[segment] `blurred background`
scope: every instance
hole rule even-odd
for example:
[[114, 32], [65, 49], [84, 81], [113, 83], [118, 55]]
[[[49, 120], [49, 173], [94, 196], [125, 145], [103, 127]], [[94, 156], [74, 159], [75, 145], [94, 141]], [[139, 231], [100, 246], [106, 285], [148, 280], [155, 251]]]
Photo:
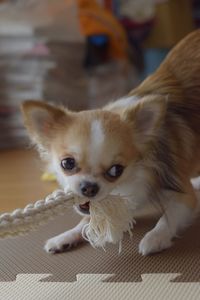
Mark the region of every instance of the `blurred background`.
[[200, 0], [70, 0], [0, 0], [0, 148], [3, 149], [19, 147], [27, 144], [27, 135], [21, 117], [19, 108], [21, 101], [29, 99], [39, 99], [65, 105], [74, 110], [79, 110], [99, 107], [110, 101], [122, 96], [132, 89], [149, 74], [154, 71], [163, 59], [171, 47], [192, 30], [200, 25]]

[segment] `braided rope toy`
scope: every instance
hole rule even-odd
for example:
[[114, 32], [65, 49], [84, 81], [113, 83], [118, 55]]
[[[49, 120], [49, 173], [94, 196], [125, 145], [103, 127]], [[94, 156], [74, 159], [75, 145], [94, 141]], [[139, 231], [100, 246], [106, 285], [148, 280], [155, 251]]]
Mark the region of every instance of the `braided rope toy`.
[[[85, 225], [82, 232], [83, 237], [90, 242], [93, 247], [104, 247], [107, 242], [116, 244], [121, 242], [124, 233], [128, 231], [130, 236], [134, 221], [133, 218], [133, 206], [131, 202], [124, 198], [113, 195], [109, 195], [108, 198], [97, 201], [90, 201], [90, 220], [89, 224]], [[5, 213], [0, 216], [0, 238], [4, 238], [8, 236], [14, 236], [24, 234], [35, 229], [40, 225], [45, 223], [56, 216], [65, 212], [65, 210], [75, 204], [83, 204], [86, 199], [74, 195], [72, 192], [60, 190], [56, 190], [51, 194], [47, 196], [44, 200], [39, 200], [33, 204], [29, 204], [23, 209], [17, 209], [10, 213]]]

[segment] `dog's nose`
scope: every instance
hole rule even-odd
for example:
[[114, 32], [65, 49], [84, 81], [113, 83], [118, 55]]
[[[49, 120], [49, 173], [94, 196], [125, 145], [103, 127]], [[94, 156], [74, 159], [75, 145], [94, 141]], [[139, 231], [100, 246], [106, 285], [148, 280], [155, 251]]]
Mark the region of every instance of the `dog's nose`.
[[81, 192], [84, 196], [88, 197], [92, 197], [96, 196], [97, 192], [98, 194], [99, 188], [98, 184], [91, 182], [85, 181], [81, 183], [80, 186]]

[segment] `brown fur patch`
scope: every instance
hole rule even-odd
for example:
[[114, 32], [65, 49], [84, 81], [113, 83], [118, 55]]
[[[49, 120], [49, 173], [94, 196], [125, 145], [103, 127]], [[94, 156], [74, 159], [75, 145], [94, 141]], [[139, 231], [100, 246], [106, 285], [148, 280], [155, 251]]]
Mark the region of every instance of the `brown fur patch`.
[[[96, 172], [100, 174], [105, 172], [112, 164], [117, 163], [124, 165], [128, 165], [130, 161], [134, 160], [138, 153], [134, 145], [130, 140], [131, 130], [127, 124], [121, 121], [119, 115], [100, 110], [94, 111], [83, 111], [73, 116], [73, 120], [69, 128], [64, 128], [58, 132], [54, 140], [52, 140], [52, 149], [57, 153], [60, 158], [63, 158], [71, 155], [75, 157], [78, 161], [81, 172], [86, 173], [93, 172], [96, 170], [91, 170], [89, 153], [91, 140], [91, 125], [93, 121], [97, 120], [101, 121], [103, 133], [105, 137], [102, 147], [101, 154], [99, 158], [100, 163]], [[124, 145], [129, 145], [128, 147], [124, 147]], [[71, 149], [75, 149], [74, 153]]]

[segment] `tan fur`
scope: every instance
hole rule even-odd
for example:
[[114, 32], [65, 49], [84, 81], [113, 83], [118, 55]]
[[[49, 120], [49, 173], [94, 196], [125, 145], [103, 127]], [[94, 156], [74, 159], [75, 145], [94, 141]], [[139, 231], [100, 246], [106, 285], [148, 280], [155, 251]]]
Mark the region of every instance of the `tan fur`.
[[[82, 149], [81, 153], [81, 157], [78, 158], [80, 167], [82, 173], [90, 171], [90, 167], [88, 164], [88, 152], [87, 154], [90, 136], [90, 126], [93, 120], [97, 120], [100, 119], [105, 130], [105, 138], [106, 142], [104, 152], [105, 156], [110, 154], [111, 158], [107, 159], [102, 158], [102, 164], [99, 172], [107, 169], [110, 166], [112, 158], [114, 164], [115, 160], [126, 165], [136, 155], [137, 151], [134, 145], [125, 148], [123, 144], [130, 144], [130, 136], [131, 132], [127, 124], [121, 121], [119, 115], [100, 110], [92, 111], [85, 111], [77, 113], [70, 112], [67, 110], [62, 109], [60, 110], [54, 107], [38, 101], [28, 101], [23, 105], [22, 109], [25, 119], [25, 123], [35, 142], [40, 143], [45, 147], [47, 151], [52, 151], [57, 153], [60, 159], [64, 158], [68, 156], [73, 156], [73, 152], [69, 151], [70, 145], [76, 146], [77, 148]], [[45, 125], [41, 128], [39, 133], [35, 128], [34, 123], [29, 116], [29, 111], [36, 109], [43, 109], [44, 108], [49, 112], [49, 118], [47, 118]], [[114, 140], [119, 142], [117, 143], [118, 149], [114, 148], [112, 154], [110, 152], [113, 147]], [[47, 142], [50, 138], [50, 144]], [[107, 160], [109, 164], [105, 164]]]

